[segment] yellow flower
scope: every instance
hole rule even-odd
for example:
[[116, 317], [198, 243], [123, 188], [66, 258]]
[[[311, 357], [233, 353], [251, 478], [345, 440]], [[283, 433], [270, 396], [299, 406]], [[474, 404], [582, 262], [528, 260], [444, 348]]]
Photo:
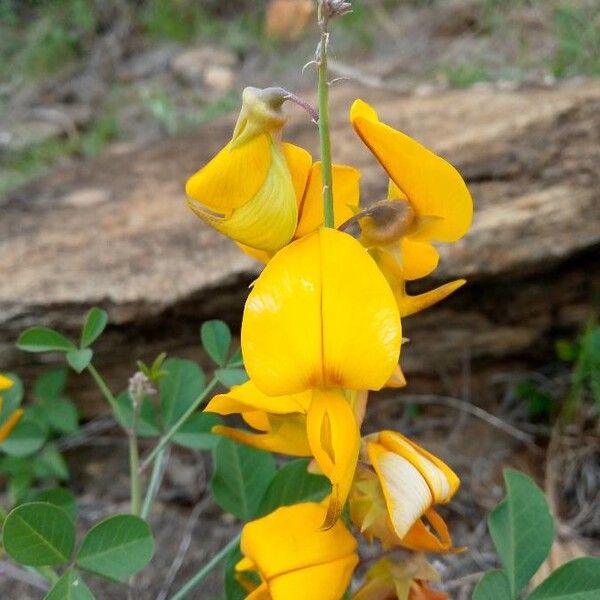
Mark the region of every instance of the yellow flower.
[[415, 550], [435, 552], [446, 552], [452, 550], [451, 540], [445, 523], [432, 506], [449, 502], [458, 489], [459, 480], [455, 473], [442, 461], [401, 434], [388, 430], [365, 437], [363, 448], [365, 460], [373, 469], [362, 468], [357, 475], [351, 492], [350, 505], [351, 518], [369, 540], [376, 537], [387, 547], [402, 546]]
[[[283, 151], [293, 182], [298, 212], [298, 220], [293, 236], [294, 240], [305, 236], [322, 226], [324, 221], [323, 210], [323, 188], [321, 162], [313, 162], [312, 156], [304, 148], [288, 143], [283, 143]], [[337, 227], [352, 217], [358, 211], [359, 197], [359, 186], [360, 172], [350, 166], [334, 164], [332, 169], [335, 227]], [[265, 252], [243, 244], [238, 244], [244, 252], [265, 263], [269, 261], [275, 252]]]
[[[425, 248], [430, 241], [453, 242], [464, 236], [472, 222], [473, 202], [463, 179], [454, 167], [410, 137], [379, 121], [376, 111], [362, 100], [356, 100], [351, 108], [350, 119], [354, 129], [385, 169], [391, 180], [389, 196], [392, 202], [408, 203], [405, 212], [410, 213], [405, 220], [405, 231], [400, 233], [403, 247], [401, 252], [408, 255], [404, 267], [408, 272], [404, 275], [408, 280], [425, 276], [436, 268], [438, 257], [434, 247]], [[409, 258], [413, 253], [418, 260], [414, 265]]]
[[[24, 410], [19, 408], [13, 411], [4, 421], [0, 426], [0, 443], [6, 440], [23, 415]], [[0, 392], [9, 389], [14, 385], [13, 381], [0, 373]], [[3, 406], [3, 397], [0, 395], [0, 413], [2, 412]]]
[[186, 184], [189, 206], [201, 219], [237, 242], [268, 252], [275, 252], [291, 240], [296, 228], [298, 215], [294, 186], [281, 143], [281, 133], [285, 120], [281, 108], [287, 92], [279, 88], [260, 90], [256, 88], [245, 88], [243, 95], [243, 105], [231, 141], [206, 165], [189, 179]]
[[407, 316], [434, 304], [464, 284], [464, 280], [456, 280], [417, 297], [406, 294], [405, 282], [423, 277], [431, 273], [438, 265], [439, 255], [431, 241], [452, 242], [461, 238], [469, 228], [472, 219], [473, 203], [463, 179], [453, 166], [411, 138], [381, 122], [373, 108], [361, 100], [356, 100], [351, 108], [350, 119], [354, 129], [380, 162], [390, 177], [388, 200], [377, 202], [350, 219], [341, 228], [356, 236], [370, 251], [394, 290], [401, 316]]
[[353, 408], [348, 399], [347, 390], [376, 390], [384, 386], [397, 368], [401, 339], [400, 319], [391, 289], [366, 250], [353, 238], [337, 230], [320, 228], [281, 250], [267, 265], [255, 283], [246, 303], [242, 325], [241, 342], [247, 371], [254, 386], [267, 396], [283, 396], [311, 391], [310, 405], [306, 413], [306, 428], [309, 447], [320, 468], [332, 483], [329, 525], [339, 516], [351, 485], [360, 444], [359, 428]]
[[325, 508], [318, 504], [304, 503], [280, 508], [263, 518], [247, 523], [242, 530], [241, 548], [244, 558], [235, 566], [239, 574], [252, 570], [258, 573], [262, 582], [247, 596], [245, 600], [305, 600], [309, 589], [310, 600], [340, 600], [350, 582], [353, 570], [358, 562], [357, 542], [340, 520], [327, 531], [318, 529], [325, 515]]

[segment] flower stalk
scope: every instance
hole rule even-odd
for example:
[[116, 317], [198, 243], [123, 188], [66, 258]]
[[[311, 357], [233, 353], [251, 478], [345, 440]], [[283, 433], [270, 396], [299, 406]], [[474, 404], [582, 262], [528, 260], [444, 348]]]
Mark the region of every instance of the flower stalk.
[[327, 0], [320, 0], [318, 6], [318, 20], [320, 31], [320, 39], [317, 51], [318, 83], [318, 101], [319, 117], [318, 122], [322, 168], [324, 227], [334, 228], [333, 192], [332, 187], [332, 167], [329, 113], [329, 89], [327, 57], [329, 37], [329, 21], [330, 13], [327, 7]]

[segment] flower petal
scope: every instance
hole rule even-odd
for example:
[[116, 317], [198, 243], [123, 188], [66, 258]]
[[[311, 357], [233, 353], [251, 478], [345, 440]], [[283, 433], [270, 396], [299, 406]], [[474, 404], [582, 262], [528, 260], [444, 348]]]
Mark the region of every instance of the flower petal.
[[313, 456], [324, 474], [332, 482], [332, 490], [328, 512], [323, 527], [330, 527], [338, 520], [349, 492], [354, 476], [360, 448], [360, 433], [354, 412], [348, 401], [339, 390], [330, 391], [314, 391], [313, 400], [307, 418], [307, 436]]
[[[351, 207], [358, 207], [359, 201], [359, 186], [360, 172], [352, 167], [344, 165], [332, 165], [332, 185], [333, 191], [335, 228], [349, 219], [355, 214]], [[312, 166], [308, 183], [299, 210], [299, 221], [294, 237], [301, 238], [323, 225], [324, 220], [323, 205], [323, 192], [322, 169], [320, 162], [316, 162]]]
[[350, 236], [332, 229], [320, 229], [315, 232], [283, 248], [268, 264], [255, 283], [246, 303], [242, 325], [242, 347], [249, 375], [258, 388], [268, 395], [292, 394], [316, 387], [331, 387], [355, 389], [381, 389], [398, 363], [401, 338], [400, 319], [390, 287], [364, 248]]
[[229, 392], [214, 396], [204, 410], [208, 412], [213, 412], [223, 415], [257, 410], [275, 414], [306, 413], [310, 405], [312, 395], [310, 391], [295, 394], [278, 396], [268, 396], [259, 390], [251, 380], [243, 384], [232, 387]]
[[405, 293], [397, 296], [399, 310], [402, 317], [406, 317], [421, 311], [443, 300], [466, 283], [466, 279], [458, 279], [433, 289], [429, 291], [418, 295], [412, 296]]
[[388, 450], [395, 453], [409, 461], [419, 472], [426, 481], [435, 503], [447, 503], [456, 492], [460, 483], [458, 476], [441, 460], [400, 433], [393, 431], [381, 431], [378, 437], [379, 443]]
[[[296, 199], [291, 177], [281, 150], [274, 142], [267, 151], [271, 157], [270, 165], [260, 187], [254, 195], [248, 196], [243, 204], [234, 207], [223, 215], [205, 210], [205, 206], [192, 200], [188, 201], [190, 208], [203, 220], [235, 241], [259, 250], [274, 252], [286, 245], [292, 238], [297, 224], [298, 214]], [[239, 167], [244, 168], [251, 187], [255, 177], [249, 170], [251, 166]], [[252, 140], [240, 147], [244, 149]]]
[[[343, 597], [345, 591], [350, 583], [354, 569], [358, 563], [358, 558], [355, 553], [331, 562], [310, 566], [303, 569], [288, 572], [274, 578], [270, 583], [269, 587], [272, 600], [306, 600], [309, 596], [311, 600], [338, 600]], [[307, 585], [310, 590], [310, 596], [307, 595]]]
[[0, 375], [0, 391], [6, 390], [11, 388], [14, 384], [14, 382], [9, 378], [1, 374]]
[[10, 434], [20, 420], [24, 413], [24, 410], [19, 408], [13, 411], [12, 413], [0, 427], [0, 443], [7, 439]]
[[303, 148], [286, 142], [282, 144], [283, 153], [287, 163], [291, 176], [295, 192], [298, 208], [302, 201], [309, 178], [311, 167], [313, 162], [310, 153]]
[[439, 262], [439, 252], [430, 244], [422, 242], [416, 242], [409, 238], [403, 238], [400, 243], [401, 247], [402, 272], [405, 280], [415, 280], [426, 276], [433, 272], [437, 267]]
[[367, 443], [367, 450], [369, 458], [379, 478], [392, 524], [399, 538], [403, 538], [415, 523], [431, 505], [433, 499], [426, 481], [418, 470], [406, 458], [388, 450], [378, 443]]
[[252, 561], [265, 580], [269, 582], [280, 575], [315, 565], [333, 562], [356, 555], [357, 542], [344, 525], [342, 521], [338, 521], [332, 528], [325, 531], [319, 529], [326, 512], [324, 507], [315, 503], [302, 503], [280, 508], [264, 517], [250, 522], [244, 526], [240, 543], [242, 553]]
[[430, 230], [432, 240], [448, 242], [455, 241], [464, 235], [471, 224], [473, 205], [471, 196], [461, 176], [453, 166], [410, 137], [379, 121], [377, 113], [362, 100], [356, 100], [351, 109], [350, 118], [353, 126], [357, 133], [377, 158], [394, 182], [409, 200], [419, 216], [442, 217]]
[[[294, 456], [305, 457], [312, 456], [312, 452], [307, 440], [306, 425], [306, 416], [297, 414], [289, 415], [269, 415], [260, 412], [244, 413], [244, 419], [257, 429], [262, 429], [265, 433], [254, 433], [240, 429], [223, 426], [215, 426], [212, 431], [217, 434], [225, 436], [238, 442], [268, 451]], [[252, 416], [265, 416], [267, 423], [266, 429], [263, 423], [251, 423]]]
[[273, 143], [268, 133], [263, 133], [242, 144], [228, 143], [211, 161], [189, 178], [186, 184], [186, 194], [195, 202], [210, 210], [228, 216], [233, 210], [242, 206], [255, 196], [264, 184], [272, 159], [271, 147]]
[[[461, 551], [452, 547], [452, 542], [448, 528], [445, 522], [442, 518], [434, 509], [431, 508], [425, 512], [424, 518], [417, 520], [413, 526], [403, 538], [399, 542], [402, 546], [415, 551], [424, 552], [431, 552], [442, 553], [456, 551]], [[426, 520], [427, 524], [423, 521]]]

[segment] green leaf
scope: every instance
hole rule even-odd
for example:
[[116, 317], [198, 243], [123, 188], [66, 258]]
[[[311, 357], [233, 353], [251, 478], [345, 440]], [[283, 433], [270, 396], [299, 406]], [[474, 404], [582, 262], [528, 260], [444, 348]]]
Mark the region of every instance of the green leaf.
[[107, 312], [94, 306], [87, 314], [84, 325], [82, 330], [80, 344], [81, 348], [86, 348], [92, 344], [101, 334], [104, 330], [108, 322], [108, 316]]
[[280, 507], [308, 501], [317, 502], [323, 499], [331, 490], [331, 485], [326, 477], [308, 473], [307, 468], [310, 462], [307, 458], [290, 461], [280, 468], [270, 484], [262, 500], [259, 513], [261, 515], [267, 514]]
[[30, 352], [38, 352], [55, 351], [68, 352], [76, 348], [74, 344], [57, 331], [46, 327], [32, 327], [22, 333], [17, 342], [17, 347], [22, 350]]
[[5, 453], [14, 456], [28, 456], [38, 451], [44, 444], [46, 440], [46, 433], [41, 424], [34, 420], [30, 419], [22, 418], [12, 431], [9, 436], [0, 446]]
[[164, 429], [170, 428], [178, 420], [201, 393], [205, 385], [204, 373], [195, 362], [185, 359], [169, 358], [163, 364], [163, 368], [168, 374], [159, 380], [160, 396], [160, 405]]
[[36, 399], [43, 401], [54, 400], [60, 398], [65, 389], [68, 375], [68, 370], [63, 367], [58, 368], [47, 371], [37, 378], [34, 388], [34, 395]]
[[518, 593], [529, 581], [548, 554], [554, 538], [554, 524], [544, 494], [529, 477], [513, 469], [505, 469], [504, 474], [507, 490], [507, 496], [488, 516], [488, 527], [499, 557], [508, 577], [512, 597], [516, 597]]
[[244, 369], [236, 368], [224, 368], [215, 370], [215, 376], [222, 385], [229, 388], [233, 386], [242, 384], [248, 381], [249, 377]]
[[47, 422], [54, 432], [61, 434], [70, 434], [76, 432], [79, 427], [79, 417], [76, 406], [72, 401], [65, 399], [54, 399], [43, 404], [43, 412]]
[[95, 600], [94, 596], [78, 572], [74, 570], [68, 569], [56, 583], [44, 598], [44, 600]]
[[175, 435], [172, 440], [178, 444], [185, 447], [197, 450], [212, 450], [221, 438], [211, 432], [212, 428], [222, 422], [218, 415], [207, 413], [196, 413], [189, 417]]
[[269, 453], [222, 438], [216, 446], [214, 453], [214, 471], [211, 483], [212, 495], [221, 508], [243, 520], [248, 520], [257, 516], [259, 507], [263, 497], [271, 481], [276, 473], [276, 466], [273, 456]]
[[[156, 412], [153, 403], [147, 396], [142, 399], [138, 422], [137, 433], [143, 437], [154, 437], [160, 434]], [[132, 425], [133, 411], [132, 403], [128, 391], [123, 391], [116, 397], [117, 411], [115, 416], [118, 422], [126, 429], [131, 429]]]
[[220, 320], [211, 320], [202, 324], [201, 329], [201, 338], [203, 346], [206, 351], [215, 363], [220, 366], [224, 366], [227, 362], [231, 340], [231, 333], [227, 324]]
[[59, 507], [63, 509], [72, 520], [75, 520], [76, 514], [76, 499], [73, 493], [64, 488], [50, 488], [37, 492], [34, 496], [32, 501], [37, 502], [46, 502]]
[[82, 373], [84, 369], [88, 366], [93, 356], [93, 351], [88, 348], [84, 349], [77, 349], [69, 351], [66, 355], [66, 359], [69, 365], [78, 373]]
[[511, 594], [509, 582], [503, 570], [493, 570], [484, 574], [473, 591], [472, 600], [512, 600], [513, 596]]
[[227, 363], [228, 368], [229, 367], [243, 367], [244, 365], [242, 351], [240, 346], [235, 352], [232, 356]]
[[87, 571], [114, 580], [124, 582], [132, 575], [143, 569], [151, 560], [154, 550], [154, 544], [149, 525], [142, 519], [133, 515], [116, 515], [107, 518], [90, 529], [85, 536], [78, 553], [77, 558], [77, 565]]
[[65, 460], [62, 455], [53, 444], [47, 444], [35, 458], [33, 466], [35, 475], [39, 479], [49, 479], [68, 480], [69, 476], [69, 471]]
[[8, 485], [8, 492], [15, 505], [23, 502], [30, 491], [34, 479], [31, 471], [27, 470], [16, 473], [9, 478]]
[[600, 596], [600, 558], [584, 557], [568, 562], [556, 570], [545, 580], [528, 596], [526, 600], [597, 600]]
[[10, 557], [21, 564], [29, 566], [51, 566], [65, 564], [70, 560], [75, 541], [75, 527], [68, 515], [63, 509], [46, 502], [34, 502], [21, 505], [11, 511], [6, 519], [3, 530], [3, 539], [5, 550]]

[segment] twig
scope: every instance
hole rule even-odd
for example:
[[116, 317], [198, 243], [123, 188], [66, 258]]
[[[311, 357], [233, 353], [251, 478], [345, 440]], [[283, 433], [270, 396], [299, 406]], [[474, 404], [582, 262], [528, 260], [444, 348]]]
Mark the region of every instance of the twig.
[[479, 407], [452, 397], [429, 394], [411, 395], [401, 396], [400, 401], [408, 403], [414, 403], [423, 405], [432, 404], [438, 404], [447, 406], [462, 411], [466, 412], [511, 436], [528, 446], [528, 447], [539, 454], [540, 448], [536, 445], [531, 436], [519, 429]]
[[170, 567], [163, 585], [159, 593], [155, 600], [166, 600], [170, 589], [184, 561], [192, 540], [194, 529], [202, 513], [210, 501], [209, 497], [197, 502], [187, 521], [183, 535], [176, 555]]

